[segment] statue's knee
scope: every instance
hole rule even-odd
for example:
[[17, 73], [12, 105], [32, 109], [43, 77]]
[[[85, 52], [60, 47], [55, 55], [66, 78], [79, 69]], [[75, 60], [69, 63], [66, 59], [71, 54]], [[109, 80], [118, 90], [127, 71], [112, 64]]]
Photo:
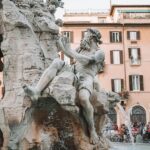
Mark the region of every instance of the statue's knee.
[[64, 61], [63, 61], [59, 59], [55, 59], [51, 65], [50, 67], [53, 68], [60, 70], [64, 65]]
[[80, 98], [80, 105], [83, 107], [89, 108], [90, 107], [90, 103], [88, 99], [86, 99], [82, 98], [81, 100]]

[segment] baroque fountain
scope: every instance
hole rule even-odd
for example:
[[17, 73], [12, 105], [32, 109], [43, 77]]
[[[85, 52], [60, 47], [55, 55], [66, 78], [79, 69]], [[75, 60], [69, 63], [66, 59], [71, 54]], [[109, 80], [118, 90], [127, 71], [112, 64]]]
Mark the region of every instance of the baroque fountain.
[[[108, 92], [101, 90], [96, 76], [104, 70], [104, 62], [105, 56], [103, 51], [99, 49], [98, 44], [101, 44], [101, 35], [99, 31], [95, 29], [87, 29], [87, 33], [76, 50], [77, 51], [71, 51], [68, 39], [64, 37], [59, 33], [59, 29], [62, 25], [62, 19], [55, 19], [55, 13], [58, 7], [63, 7], [64, 3], [60, 0], [49, 0], [45, 3], [41, 0], [2, 0], [0, 3], [0, 29], [3, 36], [3, 40], [1, 43], [1, 48], [4, 58], [3, 60], [4, 64], [3, 74], [4, 78], [5, 92], [4, 96], [0, 103], [0, 127], [4, 135], [4, 143], [2, 149], [7, 150], [78, 150], [108, 150], [111, 145], [109, 141], [102, 133], [103, 128], [107, 122], [107, 114], [110, 108], [116, 106], [116, 103], [120, 101], [120, 97], [116, 94], [112, 92]], [[74, 60], [74, 64], [70, 65], [65, 64], [64, 61], [60, 60], [58, 52], [61, 51]]]

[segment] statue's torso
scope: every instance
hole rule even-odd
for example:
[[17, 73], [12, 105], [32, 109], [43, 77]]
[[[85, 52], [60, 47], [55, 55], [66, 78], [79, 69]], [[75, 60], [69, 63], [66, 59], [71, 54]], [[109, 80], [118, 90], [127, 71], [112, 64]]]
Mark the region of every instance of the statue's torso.
[[[90, 76], [94, 78], [99, 71], [101, 66], [101, 62], [97, 62], [89, 63], [85, 65], [77, 61], [75, 65], [75, 72], [80, 75], [83, 76]], [[100, 50], [96, 51], [95, 50], [91, 51], [87, 51], [83, 50], [85, 51], [80, 51], [80, 54], [85, 55], [89, 57], [96, 55], [96, 53]]]

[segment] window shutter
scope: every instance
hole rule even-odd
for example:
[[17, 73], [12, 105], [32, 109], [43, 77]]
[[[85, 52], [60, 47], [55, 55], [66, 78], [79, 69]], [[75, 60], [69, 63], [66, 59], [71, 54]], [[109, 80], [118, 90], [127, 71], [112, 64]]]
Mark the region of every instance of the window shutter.
[[3, 86], [2, 89], [2, 99], [4, 97], [5, 93], [5, 86]]
[[132, 75], [129, 75], [129, 86], [131, 92], [133, 90], [132, 83]]
[[141, 53], [140, 48], [137, 49], [138, 53], [138, 58], [141, 59]]
[[2, 61], [1, 60], [0, 58], [0, 72], [2, 72], [4, 67], [4, 65]]
[[0, 44], [3, 40], [3, 37], [1, 33], [0, 36]]
[[123, 33], [119, 32], [119, 42], [122, 42], [122, 34]]
[[123, 64], [123, 51], [120, 51], [120, 64]]
[[125, 80], [121, 79], [121, 91], [125, 90], [124, 89], [124, 81]]
[[112, 33], [111, 31], [110, 34], [110, 42], [113, 42]]
[[140, 75], [140, 90], [143, 91], [144, 91], [144, 84], [143, 79], [143, 75]]
[[73, 39], [73, 32], [70, 32], [70, 41], [72, 44], [74, 40]]
[[113, 51], [110, 51], [110, 61], [112, 65], [113, 63]]
[[111, 84], [112, 90], [114, 93], [114, 79], [111, 79]]
[[127, 39], [130, 40], [130, 31], [127, 31]]
[[0, 47], [0, 58], [4, 57], [3, 56], [3, 54]]
[[131, 50], [133, 49], [129, 48], [128, 47], [129, 58], [131, 58]]
[[137, 40], [140, 40], [140, 31], [137, 31]]

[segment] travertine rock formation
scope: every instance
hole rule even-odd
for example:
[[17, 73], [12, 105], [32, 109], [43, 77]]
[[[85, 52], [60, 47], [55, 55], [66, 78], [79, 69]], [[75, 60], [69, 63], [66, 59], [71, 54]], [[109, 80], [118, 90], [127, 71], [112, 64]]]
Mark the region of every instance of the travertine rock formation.
[[[84, 120], [81, 114], [82, 114], [76, 101], [77, 100], [76, 96], [77, 92], [73, 85], [74, 81], [74, 75], [66, 65], [61, 72], [55, 77], [50, 86], [46, 89], [41, 98], [39, 98], [38, 102], [31, 103], [30, 99], [25, 94], [22, 87], [25, 84], [33, 86], [36, 85], [42, 73], [54, 59], [58, 57], [58, 47], [55, 41], [58, 39], [59, 27], [54, 16], [56, 9], [63, 6], [62, 0], [48, 0], [48, 3], [45, 3], [41, 0], [3, 0], [2, 3], [3, 9], [0, 9], [0, 20], [2, 16], [2, 25], [0, 25], [0, 30], [3, 34], [3, 41], [1, 45], [1, 49], [4, 56], [4, 68], [3, 72], [4, 76], [5, 94], [0, 106], [1, 115], [0, 118], [1, 119], [0, 126], [4, 133], [5, 140], [4, 149], [9, 145], [11, 149], [24, 150], [30, 149], [57, 150], [83, 150], [108, 149], [108, 144], [102, 136], [100, 142], [95, 145], [90, 144], [86, 125], [84, 124]], [[106, 106], [107, 101], [110, 95], [105, 92], [105, 97], [102, 102], [100, 99], [99, 102], [93, 102], [93, 106], [96, 107], [95, 112], [97, 116], [101, 116], [105, 114]], [[102, 120], [96, 119], [98, 125], [97, 130], [100, 134], [99, 124], [103, 122], [106, 118], [104, 115]], [[8, 138], [9, 126], [11, 130], [10, 138]], [[119, 101], [114, 95], [114, 102]], [[8, 125], [3, 129], [2, 124]], [[99, 108], [101, 108], [101, 112], [99, 114]]]

